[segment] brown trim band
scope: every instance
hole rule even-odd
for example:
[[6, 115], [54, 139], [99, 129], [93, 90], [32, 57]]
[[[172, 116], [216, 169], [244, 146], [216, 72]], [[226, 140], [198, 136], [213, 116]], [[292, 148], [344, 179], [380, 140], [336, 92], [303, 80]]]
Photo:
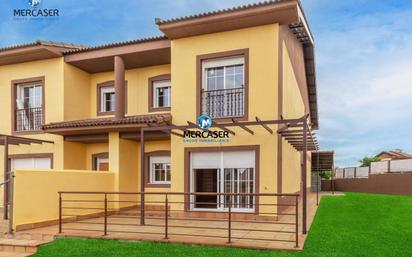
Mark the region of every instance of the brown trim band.
[[158, 76], [150, 77], [148, 80], [148, 111], [150, 112], [169, 111], [171, 110], [171, 107], [153, 107], [154, 102], [153, 101], [154, 92], [153, 89], [153, 83], [159, 81], [163, 81], [167, 80], [171, 81], [171, 74], [163, 74]]
[[159, 156], [170, 156], [171, 154], [171, 152], [167, 150], [161, 150], [159, 151], [146, 152], [145, 155], [145, 165], [144, 169], [145, 175], [145, 188], [170, 188], [171, 186], [171, 184], [162, 184], [150, 183], [150, 169], [149, 165], [150, 161], [150, 157]]
[[16, 104], [17, 90], [17, 86], [22, 85], [34, 83], [39, 81], [42, 87], [42, 124], [45, 124], [45, 76], [40, 76], [38, 77], [34, 77], [22, 79], [15, 80], [11, 80], [11, 131], [12, 135], [25, 135], [36, 134], [45, 133], [41, 130], [23, 131], [16, 131], [16, 122], [17, 122], [15, 118], [16, 112]]
[[[109, 80], [111, 81], [106, 81], [99, 83], [97, 83], [96, 92], [96, 114], [97, 116], [101, 116], [114, 115], [115, 113], [114, 111], [108, 112], [102, 112], [100, 108], [101, 106], [101, 89], [105, 87], [111, 87], [115, 88], [114, 85], [114, 80]], [[127, 107], [128, 89], [128, 83], [126, 79], [125, 82], [125, 113], [127, 113]]]
[[19, 159], [36, 158], [50, 158], [51, 162], [51, 169], [53, 169], [54, 165], [54, 154], [52, 153], [29, 153], [25, 154], [13, 154], [8, 156], [10, 162], [13, 159]]
[[202, 62], [206, 60], [221, 58], [239, 56], [244, 56], [244, 91], [245, 89], [244, 96], [245, 100], [244, 105], [244, 115], [240, 117], [217, 118], [213, 120], [220, 121], [231, 121], [231, 118], [235, 118], [238, 120], [248, 120], [249, 100], [249, 48], [240, 49], [221, 52], [199, 55], [196, 56], [196, 113], [197, 117], [201, 115], [201, 111], [202, 105], [201, 101], [202, 85]]
[[[190, 192], [190, 183], [191, 179], [190, 174], [190, 153], [197, 152], [216, 152], [239, 151], [248, 151], [252, 150], [255, 151], [255, 193], [260, 193], [260, 145], [241, 145], [239, 146], [229, 146], [207, 147], [185, 147], [184, 150], [184, 192]], [[184, 207], [185, 211], [190, 211], [190, 207], [188, 204], [190, 201], [189, 196], [185, 196], [185, 202]], [[256, 207], [260, 206], [259, 205], [259, 197], [256, 197], [256, 203], [255, 201]], [[255, 209], [255, 213], [258, 214], [259, 212], [259, 208], [256, 208]]]

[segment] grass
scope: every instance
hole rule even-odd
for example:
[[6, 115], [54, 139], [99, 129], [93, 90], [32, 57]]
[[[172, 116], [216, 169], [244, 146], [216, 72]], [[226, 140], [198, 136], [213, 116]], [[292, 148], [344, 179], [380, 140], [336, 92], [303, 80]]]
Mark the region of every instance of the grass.
[[144, 257], [177, 257], [181, 256], [200, 257], [290, 257], [318, 257], [327, 256], [352, 257], [357, 256], [390, 257], [412, 256], [412, 197], [365, 194], [355, 193], [348, 193], [344, 196], [327, 196], [322, 199], [303, 251], [299, 252], [251, 250], [231, 248], [184, 245], [167, 243], [129, 242], [112, 240], [67, 238], [57, 239], [53, 243], [40, 247], [38, 253], [32, 257], [90, 257], [131, 257], [135, 256]]

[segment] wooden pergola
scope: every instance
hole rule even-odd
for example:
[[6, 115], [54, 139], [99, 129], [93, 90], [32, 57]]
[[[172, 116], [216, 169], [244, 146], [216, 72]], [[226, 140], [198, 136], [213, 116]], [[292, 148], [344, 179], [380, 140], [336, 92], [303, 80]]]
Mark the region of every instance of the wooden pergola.
[[[302, 159], [303, 159], [301, 175], [302, 189], [302, 230], [303, 234], [307, 234], [307, 182], [306, 178], [307, 170], [307, 151], [318, 151], [318, 144], [313, 132], [312, 131], [308, 121], [309, 113], [297, 119], [285, 119], [263, 120], [255, 116], [255, 121], [240, 121], [235, 119], [231, 119], [231, 122], [223, 123], [218, 123], [214, 121], [209, 129], [219, 129], [225, 131], [234, 136], [236, 136], [236, 132], [230, 128], [239, 128], [251, 135], [255, 134], [253, 127], [259, 126], [265, 129], [269, 133], [275, 135], [279, 135], [292, 145], [296, 150], [302, 152]], [[158, 131], [184, 138], [182, 132], [193, 129], [198, 130], [196, 123], [187, 120], [187, 125], [177, 125], [170, 123], [165, 126], [150, 126], [141, 128], [140, 131], [141, 172], [141, 176], [140, 180], [141, 184], [141, 191], [144, 192], [146, 178], [144, 169], [145, 165], [145, 132], [154, 131]], [[140, 223], [144, 225], [144, 194], [141, 194], [141, 212]], [[270, 125], [278, 125], [276, 129], [270, 127]]]
[[[4, 153], [3, 151], [4, 159], [4, 181], [0, 185], [4, 185], [3, 215], [4, 219], [12, 219], [12, 204], [10, 204], [12, 197], [12, 182], [11, 184], [12, 178], [10, 175], [9, 156], [9, 145], [25, 145], [38, 144], [49, 143], [53, 144], [54, 142], [52, 141], [36, 139], [29, 138], [10, 135], [0, 134], [0, 146], [4, 146]], [[10, 213], [9, 210], [9, 205], [10, 207]]]

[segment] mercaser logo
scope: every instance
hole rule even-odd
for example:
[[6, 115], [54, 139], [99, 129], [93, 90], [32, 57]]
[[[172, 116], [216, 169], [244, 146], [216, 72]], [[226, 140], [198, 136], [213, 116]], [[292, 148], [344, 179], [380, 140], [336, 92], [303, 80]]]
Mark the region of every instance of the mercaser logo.
[[229, 137], [229, 132], [227, 131], [211, 131], [208, 129], [212, 127], [213, 122], [211, 117], [207, 115], [200, 115], [197, 122], [197, 127], [204, 131], [197, 131], [185, 130], [183, 134], [185, 139], [183, 140], [186, 142], [227, 142]]
[[22, 9], [13, 9], [13, 16], [16, 17], [59, 17], [59, 9], [55, 9], [39, 8], [41, 4], [41, 0], [28, 0], [28, 4], [30, 8]]

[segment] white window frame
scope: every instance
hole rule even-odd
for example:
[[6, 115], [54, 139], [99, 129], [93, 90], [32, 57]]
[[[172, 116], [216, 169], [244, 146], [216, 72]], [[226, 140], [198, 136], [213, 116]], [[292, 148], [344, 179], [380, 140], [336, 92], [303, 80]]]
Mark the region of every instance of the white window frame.
[[214, 59], [206, 60], [202, 61], [202, 89], [204, 90], [208, 90], [207, 85], [207, 69], [212, 68], [218, 68], [223, 67], [223, 73], [224, 71], [223, 78], [224, 88], [221, 90], [226, 89], [226, 67], [228, 66], [239, 65], [243, 65], [243, 88], [245, 84], [245, 58], [242, 54], [242, 56], [229, 57]]
[[163, 181], [159, 181], [155, 180], [155, 175], [154, 164], [158, 164], [167, 165], [169, 166], [170, 178], [171, 176], [171, 160], [170, 156], [150, 156], [149, 159], [149, 180], [150, 184], [171, 184], [171, 180], [167, 181], [167, 169], [165, 172], [165, 180]]
[[112, 86], [104, 86], [100, 88], [100, 112], [104, 113], [113, 112], [115, 111], [115, 107], [114, 105], [113, 110], [107, 111], [106, 110], [106, 104], [105, 97], [104, 99], [105, 94], [110, 93], [115, 93], [115, 90], [114, 85]]
[[[33, 98], [34, 99], [29, 101], [30, 105], [32, 105], [27, 108], [41, 108], [43, 105], [43, 98], [42, 93], [43, 95], [43, 88], [42, 90], [43, 84], [34, 82], [33, 84], [17, 84], [17, 96], [16, 101], [17, 105], [17, 109], [24, 109], [24, 88], [33, 88], [33, 92], [34, 92]], [[40, 96], [36, 98], [36, 90], [34, 90], [34, 88], [40, 88], [39, 92]], [[36, 101], [38, 100], [39, 102]]]
[[[166, 108], [171, 107], [171, 81], [169, 80], [162, 80], [160, 81], [154, 81], [152, 86], [153, 94], [153, 108]], [[157, 89], [160, 88], [169, 88], [169, 94], [167, 99], [169, 104], [168, 106], [159, 106], [158, 98], [158, 96], [159, 98]]]

